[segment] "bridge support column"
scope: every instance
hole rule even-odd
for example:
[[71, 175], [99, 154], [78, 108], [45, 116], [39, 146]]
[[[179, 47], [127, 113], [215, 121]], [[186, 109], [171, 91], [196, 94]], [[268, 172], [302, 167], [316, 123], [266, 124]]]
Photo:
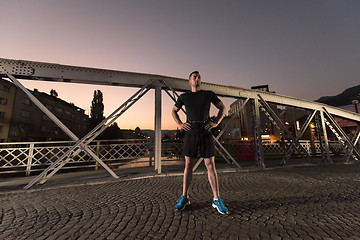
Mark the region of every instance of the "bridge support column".
[[155, 170], [157, 174], [161, 174], [161, 100], [162, 100], [161, 96], [162, 92], [161, 90], [161, 86], [156, 86], [155, 89]]
[[[324, 159], [323, 157], [323, 161], [327, 163], [332, 163], [332, 161], [330, 155], [329, 143], [328, 140], [326, 126], [325, 122], [324, 115], [323, 111], [319, 111], [320, 115], [320, 119], [322, 131], [323, 138], [325, 146], [325, 148], [326, 154]], [[323, 148], [323, 144], [321, 144], [322, 149]], [[324, 158], [324, 155], [323, 156]]]
[[253, 101], [252, 107], [253, 117], [253, 127], [254, 139], [255, 155], [257, 166], [260, 167], [265, 168], [264, 157], [264, 151], [262, 142], [261, 131], [261, 126], [260, 111], [260, 107], [258, 98], [254, 98]]

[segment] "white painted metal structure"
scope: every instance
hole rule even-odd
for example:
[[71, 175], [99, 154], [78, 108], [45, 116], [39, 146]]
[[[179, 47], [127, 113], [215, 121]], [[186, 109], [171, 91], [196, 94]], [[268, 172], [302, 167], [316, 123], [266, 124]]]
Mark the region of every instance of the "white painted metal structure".
[[[10, 142], [0, 143], [0, 174], [17, 173], [25, 173], [27, 177], [33, 172], [37, 172], [41, 169], [50, 165], [54, 162], [72, 146], [77, 142], [73, 141], [47, 141], [45, 142]], [[116, 166], [125, 166], [128, 164], [138, 164], [147, 163], [152, 167], [153, 155], [148, 151], [152, 144], [152, 140], [146, 139], [119, 139], [117, 140], [95, 140], [88, 146], [95, 152], [97, 156], [111, 167]], [[181, 155], [184, 143], [180, 140], [168, 142], [162, 142], [161, 148], [162, 154], [162, 165], [165, 161], [168, 163], [174, 161], [176, 162]], [[86, 152], [81, 151], [78, 155], [70, 160], [68, 164], [63, 167], [63, 169], [76, 169], [83, 168], [87, 169], [98, 168], [98, 164]], [[284, 154], [284, 150], [281, 142], [275, 142], [271, 140], [262, 140], [265, 155], [274, 158], [278, 158]], [[242, 155], [253, 156], [252, 148], [253, 144], [248, 141], [238, 140], [231, 144], [226, 144], [227, 150], [231, 152], [241, 152]], [[316, 140], [312, 144], [310, 140], [299, 140], [300, 143], [307, 152], [313, 156], [320, 156], [321, 152], [320, 142]], [[331, 156], [345, 154], [343, 146], [339, 141], [329, 141], [329, 145], [334, 151]], [[299, 154], [293, 157], [298, 158]]]
[[[25, 171], [27, 177], [31, 172], [35, 172], [44, 167], [52, 164], [73, 146], [77, 141], [47, 141], [45, 142], [10, 142], [0, 143], [0, 159], [1, 163], [0, 168], [0, 174], [15, 173], [22, 173]], [[118, 165], [124, 165], [128, 162], [134, 160], [138, 163], [151, 163], [148, 159], [150, 156], [148, 150], [151, 144], [149, 139], [119, 139], [115, 140], [95, 140], [87, 146], [96, 153], [97, 157], [106, 162], [111, 167]], [[81, 151], [77, 156], [69, 160], [69, 164], [63, 167], [65, 169], [86, 168], [93, 167], [98, 168], [98, 163], [90, 156], [85, 151]], [[179, 149], [168, 144], [164, 144], [164, 148]]]
[[[155, 170], [161, 174], [161, 90], [165, 90], [174, 101], [177, 95], [175, 91], [185, 91], [189, 90], [188, 80], [157, 75], [98, 69], [28, 61], [4, 59], [0, 58], [0, 76], [11, 80], [28, 95], [30, 99], [72, 139], [76, 142], [72, 148], [24, 188], [29, 188], [38, 181], [44, 182], [66, 164], [69, 158], [77, 153], [80, 149], [84, 150], [103, 166], [113, 177], [117, 178], [116, 174], [110, 169], [88, 148], [88, 144], [119, 117], [139, 99], [151, 89], [155, 89]], [[140, 88], [137, 92], [83, 138], [79, 139], [34, 97], [21, 84], [17, 79], [48, 81], [105, 85]], [[307, 153], [302, 148], [297, 137], [292, 135], [284, 126], [279, 117], [269, 107], [268, 102], [312, 111], [308, 119], [302, 127], [302, 133], [313, 119], [317, 119], [322, 130], [321, 135], [325, 142], [326, 160], [331, 163], [326, 129], [326, 125], [335, 134], [338, 139], [348, 149], [348, 160], [351, 156], [357, 160], [360, 156], [360, 152], [356, 145], [360, 136], [359, 131], [351, 141], [334, 120], [334, 116], [339, 117], [360, 123], [360, 115], [356, 113], [319, 103], [276, 94], [237, 87], [206, 83], [201, 84], [203, 90], [211, 90], [220, 96], [246, 99], [245, 104], [252, 104], [255, 142], [256, 157], [258, 166], [265, 167], [260, 127], [260, 109], [286, 137], [288, 149], [282, 163], [285, 163], [293, 151], [303, 152], [308, 157]], [[220, 143], [218, 140], [222, 132], [214, 139], [217, 144], [217, 148], [228, 162], [237, 163]], [[169, 94], [170, 89], [174, 94]]]

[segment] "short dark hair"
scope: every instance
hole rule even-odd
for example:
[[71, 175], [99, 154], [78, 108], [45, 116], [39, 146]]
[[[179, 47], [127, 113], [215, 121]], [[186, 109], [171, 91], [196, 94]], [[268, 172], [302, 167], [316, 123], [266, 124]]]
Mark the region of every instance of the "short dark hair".
[[199, 72], [198, 71], [194, 71], [190, 73], [189, 78], [190, 79], [193, 73], [194, 74], [199, 74]]

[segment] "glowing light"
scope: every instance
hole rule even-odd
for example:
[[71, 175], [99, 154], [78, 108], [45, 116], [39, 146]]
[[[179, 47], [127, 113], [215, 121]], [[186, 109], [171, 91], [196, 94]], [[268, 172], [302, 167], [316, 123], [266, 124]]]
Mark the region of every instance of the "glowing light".
[[274, 135], [261, 135], [262, 138], [269, 138], [274, 137]]

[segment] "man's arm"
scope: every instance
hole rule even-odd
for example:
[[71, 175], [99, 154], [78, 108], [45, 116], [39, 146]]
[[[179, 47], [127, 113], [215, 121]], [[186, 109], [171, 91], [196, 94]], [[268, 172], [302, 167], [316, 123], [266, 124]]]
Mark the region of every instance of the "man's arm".
[[173, 109], [172, 110], [172, 116], [175, 121], [180, 128], [186, 131], [190, 130], [190, 126], [192, 126], [188, 123], [183, 123], [180, 119], [179, 114], [178, 116], [178, 111], [181, 110], [174, 105]]
[[224, 104], [223, 104], [221, 100], [219, 103], [215, 105], [218, 110], [219, 110], [216, 119], [212, 122], [210, 122], [205, 126], [206, 130], [209, 130], [218, 126], [218, 125], [222, 120], [224, 118], [226, 109]]

